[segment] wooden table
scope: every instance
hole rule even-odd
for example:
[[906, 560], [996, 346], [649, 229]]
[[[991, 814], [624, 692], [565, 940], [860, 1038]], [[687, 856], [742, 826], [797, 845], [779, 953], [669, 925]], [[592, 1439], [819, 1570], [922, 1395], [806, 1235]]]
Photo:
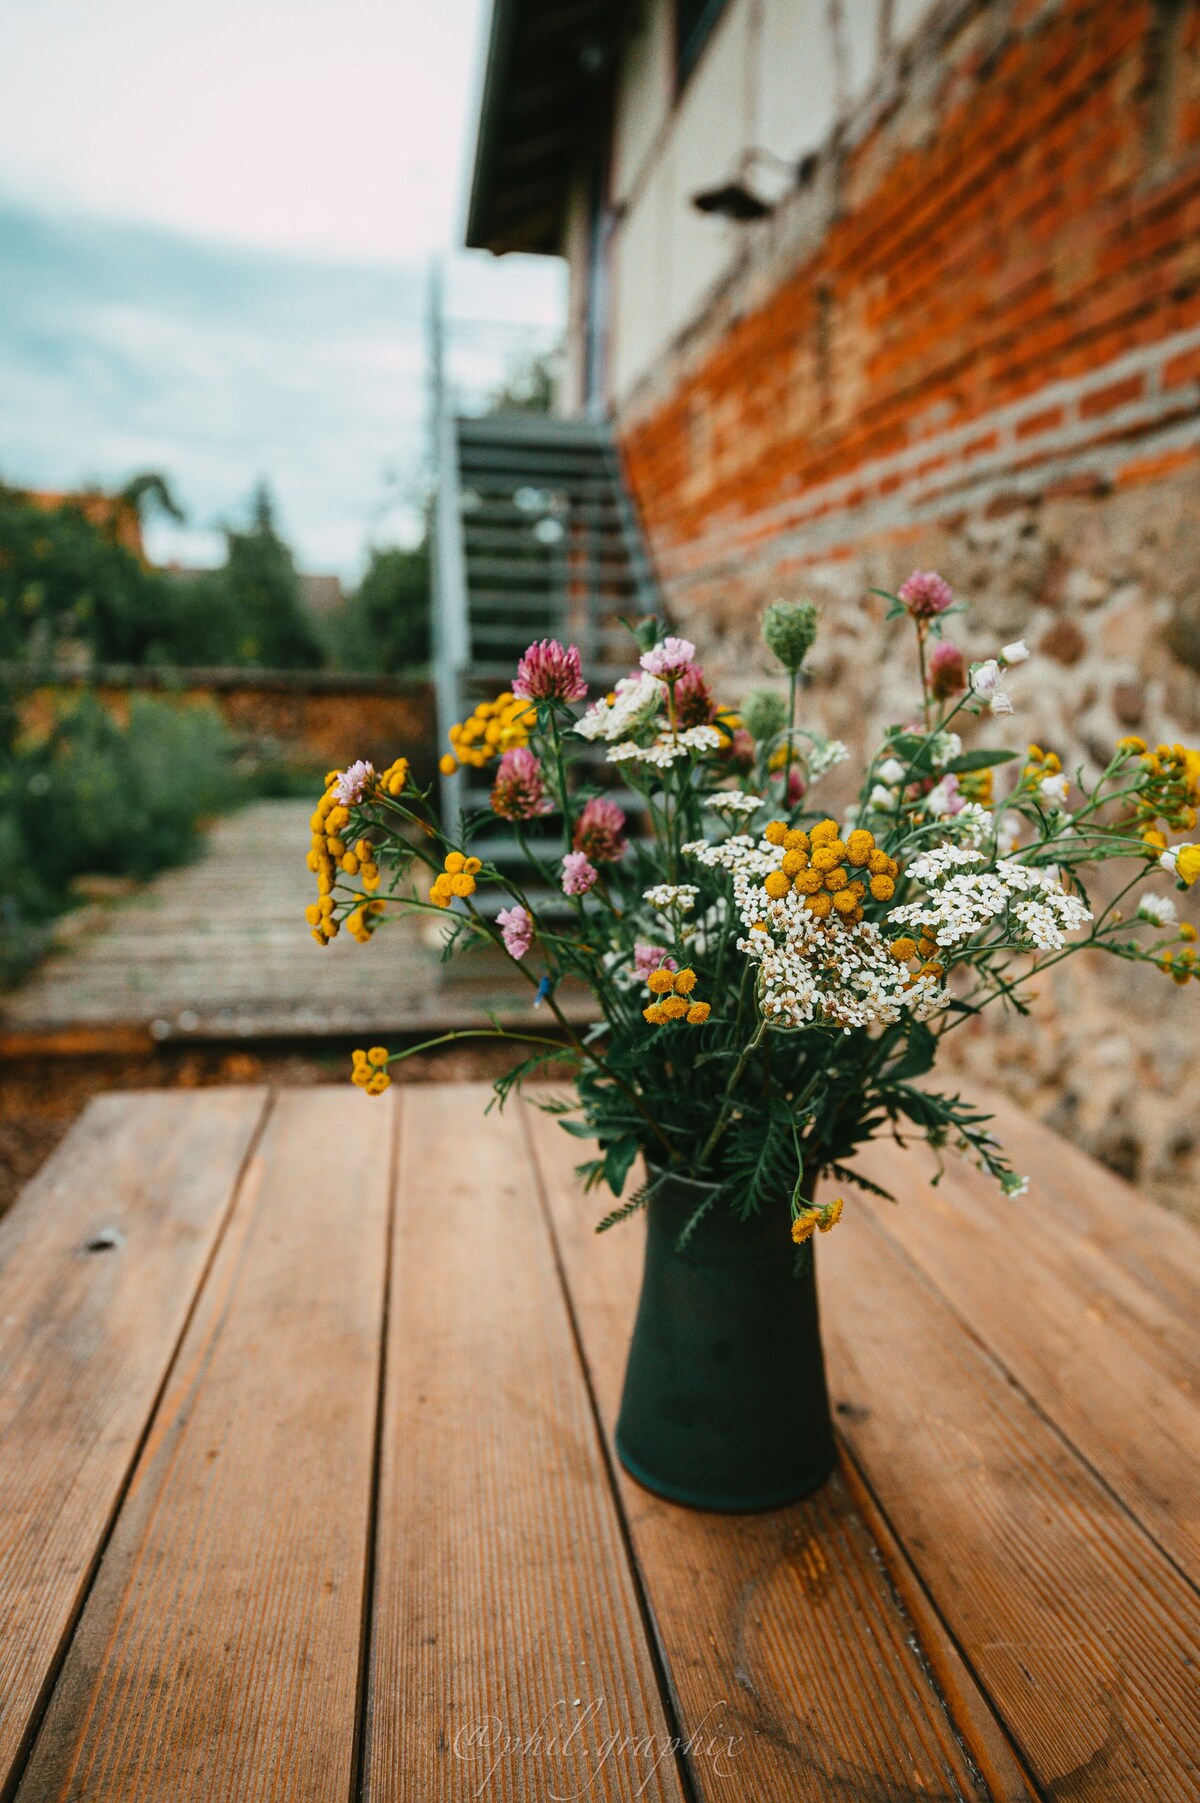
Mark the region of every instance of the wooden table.
[[396, 1088], [378, 1102], [345, 1088], [112, 1094], [94, 1103], [0, 1228], [0, 1797], [194, 1803], [260, 1800], [703, 1799], [707, 1803], [896, 1803], [900, 1799], [1188, 1799], [1200, 1797], [1200, 1324], [1200, 1235], [1007, 1107], [999, 1124], [1018, 1163], [1039, 1178], [1027, 1200], [1007, 1203], [966, 1166], [932, 1189], [923, 1157], [880, 1146], [868, 1164], [905, 1193], [901, 1208], [857, 1196], [819, 1254], [831, 1378], [845, 1454], [841, 1472], [812, 1500], [759, 1517], [708, 1517], [655, 1500], [616, 1468], [609, 1446], [640, 1263], [637, 1224], [595, 1239], [596, 1200], [578, 1195], [570, 1170], [581, 1148], [528, 1106], [485, 1116], [481, 1087]]

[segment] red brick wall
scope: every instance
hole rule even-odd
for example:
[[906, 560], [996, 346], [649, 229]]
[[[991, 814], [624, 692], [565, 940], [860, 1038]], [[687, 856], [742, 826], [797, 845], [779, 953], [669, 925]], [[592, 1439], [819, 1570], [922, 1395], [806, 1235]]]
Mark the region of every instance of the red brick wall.
[[[1200, 741], [1200, 0], [1183, 6], [1174, 43], [1155, 35], [1170, 6], [1132, 0], [948, 0], [880, 111], [851, 123], [843, 158], [828, 155], [812, 186], [744, 238], [745, 263], [622, 411], [626, 458], [674, 614], [733, 703], [770, 670], [756, 631], [760, 606], [775, 595], [812, 595], [824, 612], [803, 701], [807, 717], [861, 751], [917, 703], [910, 645], [871, 588], [894, 588], [914, 566], [941, 569], [969, 608], [952, 633], [972, 658], [1024, 636], [1035, 653], [1011, 683], [1018, 717], [979, 730], [1055, 747], [1067, 768], [1102, 765], [1118, 732]], [[1031, 1019], [976, 1021], [955, 1038], [953, 1057], [1200, 1221], [1200, 1140], [1192, 1104], [1200, 1079], [1196, 994], [1127, 965], [1081, 958], [1046, 975]], [[820, 798], [834, 808], [848, 797], [856, 760], [831, 776]]]
[[1174, 42], [1155, 34], [1165, 10], [1146, 0], [1064, 0], [1058, 5], [995, 1], [962, 8], [949, 41], [928, 33], [894, 99], [844, 158], [838, 206], [817, 246], [782, 272], [766, 299], [726, 295], [622, 421], [628, 466], [667, 585], [684, 589], [732, 562], [799, 566], [879, 533], [894, 535], [1009, 492], [1065, 492], [1151, 480], [1195, 458], [1200, 440], [1200, 5], [1187, 5]]

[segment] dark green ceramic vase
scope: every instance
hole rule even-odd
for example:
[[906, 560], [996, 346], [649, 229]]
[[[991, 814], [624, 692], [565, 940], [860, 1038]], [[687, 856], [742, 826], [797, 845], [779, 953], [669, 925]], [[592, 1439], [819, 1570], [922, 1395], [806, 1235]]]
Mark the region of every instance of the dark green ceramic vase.
[[789, 1236], [787, 1203], [742, 1220], [721, 1200], [705, 1213], [681, 1251], [678, 1238], [710, 1186], [674, 1178], [654, 1193], [648, 1206], [644, 1275], [616, 1433], [617, 1455], [630, 1474], [649, 1489], [673, 1501], [713, 1511], [755, 1511], [781, 1506], [813, 1490], [829, 1476], [836, 1459], [819, 1328], [812, 1241], [798, 1253]]

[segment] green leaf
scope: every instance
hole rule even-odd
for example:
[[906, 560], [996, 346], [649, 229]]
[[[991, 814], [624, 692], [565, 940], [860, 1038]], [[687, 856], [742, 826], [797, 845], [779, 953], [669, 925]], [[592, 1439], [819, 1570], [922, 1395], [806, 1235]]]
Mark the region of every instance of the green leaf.
[[925, 1023], [914, 1022], [910, 1029], [905, 1050], [899, 1061], [885, 1071], [885, 1080], [912, 1079], [925, 1073], [933, 1067], [937, 1050], [937, 1038]]
[[657, 1192], [667, 1181], [671, 1173], [663, 1170], [657, 1176], [642, 1183], [627, 1200], [604, 1217], [596, 1225], [595, 1232], [601, 1234], [645, 1207]]
[[944, 766], [948, 773], [957, 774], [972, 772], [1004, 764], [1015, 759], [1020, 754], [1011, 750], [978, 749], [964, 752]]
[[572, 1136], [587, 1140], [594, 1140], [596, 1136], [595, 1127], [586, 1121], [576, 1121], [563, 1118], [559, 1122], [560, 1128]]
[[781, 1113], [771, 1116], [748, 1114], [731, 1128], [727, 1136], [726, 1185], [733, 1193], [735, 1211], [744, 1218], [772, 1201], [787, 1197], [795, 1184], [796, 1162], [790, 1114]]
[[677, 1237], [675, 1244], [677, 1253], [684, 1251], [696, 1228], [706, 1213], [713, 1207], [719, 1196], [723, 1195], [724, 1185], [713, 1189], [706, 1195], [693, 1212]]
[[604, 1178], [614, 1195], [620, 1196], [631, 1166], [640, 1152], [640, 1143], [637, 1137], [627, 1136], [614, 1142], [605, 1149]]

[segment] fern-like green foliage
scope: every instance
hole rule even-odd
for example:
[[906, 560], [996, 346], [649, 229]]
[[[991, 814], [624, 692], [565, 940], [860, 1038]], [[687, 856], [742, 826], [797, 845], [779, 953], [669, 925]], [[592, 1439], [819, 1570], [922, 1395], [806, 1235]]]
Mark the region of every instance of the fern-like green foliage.
[[768, 1112], [747, 1112], [732, 1125], [726, 1138], [725, 1159], [725, 1181], [733, 1194], [735, 1211], [744, 1218], [789, 1196], [796, 1182], [797, 1172], [791, 1112], [778, 1107]]

